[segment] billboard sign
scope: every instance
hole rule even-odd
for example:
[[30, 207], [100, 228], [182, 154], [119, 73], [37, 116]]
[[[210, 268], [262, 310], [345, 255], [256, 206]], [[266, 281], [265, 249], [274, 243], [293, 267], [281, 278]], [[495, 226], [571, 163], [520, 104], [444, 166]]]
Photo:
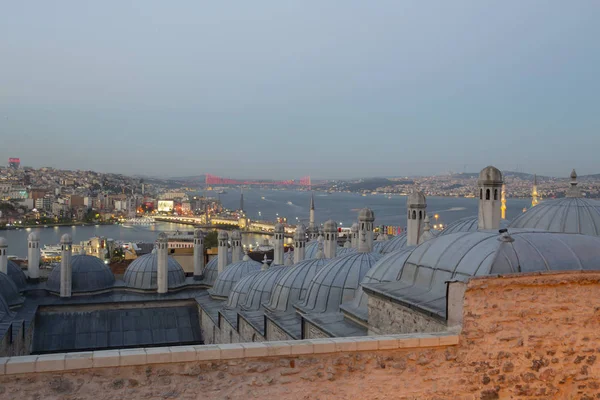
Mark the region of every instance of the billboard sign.
[[170, 200], [159, 200], [158, 203], [158, 212], [172, 212], [174, 208], [174, 201]]

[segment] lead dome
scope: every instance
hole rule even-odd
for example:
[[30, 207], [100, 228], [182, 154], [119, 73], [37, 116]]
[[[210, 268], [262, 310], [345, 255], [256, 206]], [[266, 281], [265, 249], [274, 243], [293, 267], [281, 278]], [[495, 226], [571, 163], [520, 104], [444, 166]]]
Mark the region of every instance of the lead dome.
[[479, 177], [479, 184], [488, 185], [501, 185], [503, 182], [503, 176], [501, 172], [498, 168], [491, 166], [487, 166], [480, 172]]
[[[96, 257], [85, 255], [74, 255], [71, 262], [72, 276], [72, 293], [94, 292], [104, 290], [113, 287], [115, 280], [114, 276], [109, 267]], [[61, 266], [59, 263], [50, 273], [46, 285], [47, 289], [53, 292], [60, 293], [60, 286]]]
[[337, 312], [341, 303], [351, 300], [354, 296], [358, 288], [360, 283], [368, 271], [379, 259], [380, 255], [373, 253], [368, 253], [358, 252], [333, 259], [324, 267], [318, 272], [311, 282], [305, 300], [296, 306], [298, 309], [306, 313], [318, 313]]
[[[124, 278], [125, 284], [131, 288], [143, 290], [157, 290], [157, 284], [158, 256], [156, 251], [139, 257], [132, 262], [125, 271]], [[168, 288], [173, 289], [184, 285], [185, 281], [185, 274], [181, 266], [176, 260], [169, 256], [167, 268], [168, 272]]]
[[228, 297], [235, 284], [244, 277], [256, 271], [260, 271], [263, 264], [250, 259], [246, 254], [242, 261], [230, 264], [217, 277], [212, 288], [208, 290], [211, 296], [224, 298]]
[[409, 206], [422, 205], [426, 205], [426, 199], [425, 195], [422, 191], [414, 190], [408, 195], [407, 200], [407, 205]]
[[0, 297], [3, 297], [7, 304], [11, 307], [19, 305], [24, 302], [24, 298], [20, 294], [18, 288], [10, 277], [6, 274], [0, 272]]

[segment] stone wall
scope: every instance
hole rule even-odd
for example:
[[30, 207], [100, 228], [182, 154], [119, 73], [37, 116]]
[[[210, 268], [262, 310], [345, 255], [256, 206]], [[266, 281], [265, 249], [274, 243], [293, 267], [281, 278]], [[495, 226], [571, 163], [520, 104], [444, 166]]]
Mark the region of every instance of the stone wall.
[[239, 334], [235, 328], [219, 313], [220, 335], [220, 339], [218, 343], [226, 344], [235, 343], [240, 343], [240, 338]]
[[329, 338], [328, 334], [324, 332], [315, 325], [305, 319], [303, 319], [303, 337], [307, 339]]
[[266, 321], [266, 339], [269, 341], [278, 341], [293, 340], [293, 338], [289, 335], [282, 329], [274, 323], [271, 319], [267, 318]]
[[240, 342], [264, 342], [265, 339], [261, 332], [257, 331], [251, 324], [242, 317], [239, 317], [239, 330]]
[[444, 331], [448, 328], [445, 323], [399, 304], [383, 299], [374, 295], [369, 295], [368, 301], [369, 317], [369, 335], [375, 335], [397, 333], [436, 332]]
[[201, 317], [200, 321], [202, 336], [205, 344], [213, 344], [220, 340], [220, 330], [209, 315], [199, 307], [200, 317]]
[[596, 361], [600, 354], [600, 272], [572, 272], [471, 279], [467, 285], [463, 303], [463, 325], [461, 333], [414, 334], [276, 342], [142, 349], [18, 357], [0, 359], [0, 398], [89, 399], [136, 399], [140, 398], [221, 399], [247, 398], [330, 399], [482, 399], [486, 400], [525, 397], [539, 399], [597, 399], [600, 392], [600, 368]]

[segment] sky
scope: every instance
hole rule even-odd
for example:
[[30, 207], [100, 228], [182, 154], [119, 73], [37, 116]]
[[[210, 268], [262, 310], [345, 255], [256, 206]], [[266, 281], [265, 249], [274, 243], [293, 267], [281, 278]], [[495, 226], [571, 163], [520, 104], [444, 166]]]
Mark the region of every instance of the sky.
[[294, 1], [278, 0], [223, 2], [185, 1], [0, 1], [0, 161], [19, 156], [23, 165], [159, 176], [187, 176], [208, 173], [225, 177], [289, 179], [310, 175], [313, 179], [436, 174], [450, 172], [473, 172], [491, 164], [503, 169], [567, 177], [573, 167], [581, 174], [600, 173], [600, 2], [596, 0], [422, 1]]

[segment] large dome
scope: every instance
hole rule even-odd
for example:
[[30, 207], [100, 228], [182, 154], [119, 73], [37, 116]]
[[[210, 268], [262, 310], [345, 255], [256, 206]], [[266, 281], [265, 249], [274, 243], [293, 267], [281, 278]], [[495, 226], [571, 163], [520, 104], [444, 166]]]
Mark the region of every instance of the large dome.
[[288, 268], [287, 272], [276, 281], [270, 297], [269, 303], [265, 305], [266, 309], [272, 312], [280, 312], [292, 310], [292, 305], [298, 301], [304, 299], [311, 281], [314, 277], [331, 259], [319, 258], [317, 259], [312, 259], [299, 262], [292, 267]]
[[351, 300], [355, 295], [360, 283], [370, 268], [381, 258], [380, 254], [359, 252], [333, 259], [323, 268], [316, 275], [311, 282], [309, 288], [307, 295], [304, 301], [297, 305], [298, 309], [306, 313], [318, 313], [337, 312], [341, 303]]
[[251, 259], [246, 255], [243, 260], [229, 265], [218, 276], [213, 286], [209, 291], [212, 296], [219, 297], [228, 297], [235, 284], [244, 277], [256, 271], [261, 270], [262, 264]]
[[[218, 256], [216, 256], [207, 263], [204, 272], [203, 284], [204, 283], [210, 286], [213, 286], [216, 279], [218, 275]], [[232, 262], [232, 253], [228, 251], [227, 257], [227, 261], [228, 265]]]
[[256, 311], [261, 309], [264, 303], [269, 301], [271, 294], [276, 282], [291, 268], [287, 266], [274, 266], [276, 267], [271, 267], [257, 276], [252, 282], [244, 303], [242, 303], [242, 310]]
[[[396, 282], [374, 284], [380, 290], [393, 294], [407, 304], [441, 316], [445, 315], [446, 303], [446, 282], [453, 280], [466, 280], [472, 276], [480, 276], [553, 270], [600, 270], [600, 238], [592, 236], [534, 231], [520, 231], [500, 234], [489, 231], [476, 232], [462, 232], [439, 236], [420, 245], [411, 252], [402, 269], [400, 280]], [[365, 283], [367, 288], [373, 285]]]
[[[124, 280], [127, 286], [131, 288], [146, 290], [157, 290], [157, 284], [158, 256], [154, 250], [153, 252], [137, 258], [127, 268], [124, 275]], [[180, 287], [185, 284], [185, 274], [182, 268], [178, 262], [169, 256], [168, 259], [168, 289]]]
[[[112, 287], [115, 281], [114, 276], [109, 267], [96, 257], [87, 255], [74, 255], [71, 260], [72, 280], [72, 293], [94, 292], [107, 289]], [[49, 291], [60, 293], [61, 265], [59, 264], [49, 274], [46, 286]]]
[[545, 201], [530, 209], [512, 221], [509, 228], [541, 229], [552, 232], [579, 233], [586, 235], [600, 236], [600, 201], [591, 199], [570, 197], [566, 198]]
[[14, 262], [8, 259], [7, 272], [8, 276], [11, 278], [19, 290], [19, 291], [23, 291], [26, 286], [26, 278], [25, 274], [21, 268]]
[[406, 230], [399, 235], [391, 237], [389, 240], [381, 242], [379, 246], [377, 242], [374, 247], [374, 251], [383, 254], [387, 254], [406, 247]]
[[0, 272], [0, 297], [3, 297], [7, 304], [12, 307], [23, 303], [24, 299], [20, 294], [19, 290], [11, 278], [6, 274]]

